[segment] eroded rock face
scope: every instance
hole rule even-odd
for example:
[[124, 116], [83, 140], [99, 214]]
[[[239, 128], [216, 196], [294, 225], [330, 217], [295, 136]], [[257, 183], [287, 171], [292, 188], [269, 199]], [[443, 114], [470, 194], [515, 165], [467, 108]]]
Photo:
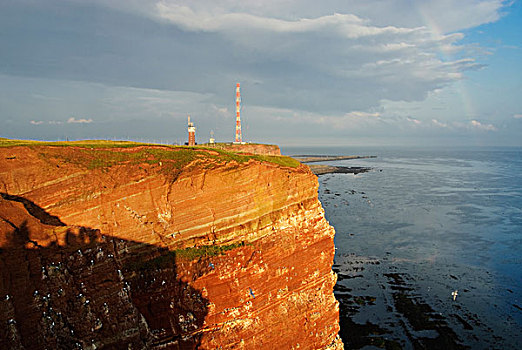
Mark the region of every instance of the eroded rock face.
[[[327, 222], [317, 196], [317, 179], [306, 166], [288, 167], [258, 160], [224, 161], [210, 151], [202, 151], [188, 163], [175, 168], [170, 154], [161, 158], [155, 153], [145, 159], [131, 157], [140, 150], [134, 148], [113, 150], [47, 147], [0, 147], [0, 348], [129, 348], [272, 349], [297, 348], [310, 349], [343, 348], [338, 337], [338, 304], [333, 295], [335, 276], [331, 270], [334, 254], [333, 229]], [[129, 153], [117, 157], [112, 152]], [[112, 160], [99, 163], [98, 158]]]

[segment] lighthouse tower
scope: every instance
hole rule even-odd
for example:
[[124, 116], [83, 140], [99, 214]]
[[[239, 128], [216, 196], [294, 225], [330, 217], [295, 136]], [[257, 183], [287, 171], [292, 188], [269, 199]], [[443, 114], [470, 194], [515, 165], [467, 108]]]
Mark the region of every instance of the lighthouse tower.
[[190, 116], [188, 116], [188, 141], [187, 145], [190, 146], [195, 146], [195, 131], [196, 129], [194, 125], [195, 124], [190, 121]]
[[240, 105], [241, 101], [240, 90], [240, 83], [237, 83], [236, 88], [236, 125], [235, 142], [233, 143], [242, 143], [241, 120], [240, 122]]

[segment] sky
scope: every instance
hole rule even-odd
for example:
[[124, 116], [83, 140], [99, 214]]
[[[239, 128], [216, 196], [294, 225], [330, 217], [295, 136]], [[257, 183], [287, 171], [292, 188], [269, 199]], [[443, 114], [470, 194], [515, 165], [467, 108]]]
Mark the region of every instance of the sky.
[[235, 85], [241, 83], [242, 108], [241, 112], [243, 140], [251, 142], [271, 143], [290, 146], [522, 146], [522, 0], [242, 0], [179, 0], [0, 0], [0, 137], [44, 140], [111, 139], [183, 144], [187, 138], [187, 114], [197, 127], [196, 138], [199, 143], [207, 142], [212, 131], [217, 141], [233, 141], [235, 133]]

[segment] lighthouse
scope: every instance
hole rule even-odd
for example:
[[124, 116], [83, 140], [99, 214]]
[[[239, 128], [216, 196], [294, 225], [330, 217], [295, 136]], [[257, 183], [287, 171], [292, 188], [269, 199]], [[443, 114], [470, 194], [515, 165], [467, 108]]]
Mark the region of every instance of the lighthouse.
[[190, 146], [195, 146], [195, 133], [196, 127], [195, 129], [194, 123], [191, 122], [190, 117], [189, 115], [188, 117], [188, 141], [187, 145]]
[[240, 118], [240, 105], [241, 101], [240, 90], [240, 83], [237, 83], [236, 88], [236, 126], [235, 141], [234, 143], [238, 144], [242, 143], [241, 121]]

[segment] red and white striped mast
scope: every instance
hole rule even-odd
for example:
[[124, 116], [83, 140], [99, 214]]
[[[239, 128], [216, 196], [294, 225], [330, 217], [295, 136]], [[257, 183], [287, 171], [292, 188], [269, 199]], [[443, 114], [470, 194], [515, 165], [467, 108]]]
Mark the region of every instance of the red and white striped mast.
[[235, 143], [242, 143], [241, 120], [240, 122], [240, 104], [241, 100], [240, 91], [240, 83], [237, 83], [236, 88], [236, 126]]

